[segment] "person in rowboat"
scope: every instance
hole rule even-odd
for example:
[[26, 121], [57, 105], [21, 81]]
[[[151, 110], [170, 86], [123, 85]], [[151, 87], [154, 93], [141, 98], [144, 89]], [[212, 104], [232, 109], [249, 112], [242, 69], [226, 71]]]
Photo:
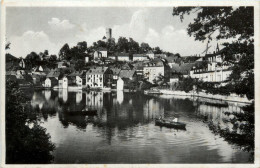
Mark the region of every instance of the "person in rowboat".
[[175, 118], [171, 121], [174, 122], [178, 122], [178, 118], [177, 117], [173, 117]]

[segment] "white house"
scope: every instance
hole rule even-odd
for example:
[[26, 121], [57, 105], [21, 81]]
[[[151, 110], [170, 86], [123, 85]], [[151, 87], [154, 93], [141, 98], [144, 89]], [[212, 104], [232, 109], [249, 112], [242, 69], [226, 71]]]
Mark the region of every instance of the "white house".
[[49, 88], [51, 88], [57, 85], [58, 85], [58, 80], [54, 77], [50, 77], [46, 78], [46, 80], [44, 82], [44, 87]]
[[68, 78], [65, 76], [61, 75], [59, 78], [59, 89], [67, 89], [68, 87]]
[[154, 83], [154, 79], [156, 79], [156, 77], [163, 76], [164, 76], [164, 66], [163, 62], [159, 59], [155, 59], [149, 62], [144, 64], [143, 71], [144, 76], [149, 82]]
[[110, 55], [107, 57], [113, 60], [116, 60], [116, 56], [114, 55]]
[[92, 88], [102, 88], [104, 87], [104, 83], [105, 73], [108, 68], [106, 67], [96, 67], [89, 69], [86, 73], [86, 86]]
[[129, 58], [129, 53], [118, 53], [117, 56], [117, 60], [120, 61], [127, 61], [127, 63], [130, 59]]
[[124, 82], [119, 76], [117, 80], [117, 85], [116, 90], [123, 90], [124, 88]]
[[143, 54], [133, 54], [133, 61], [142, 61], [149, 60], [147, 55]]

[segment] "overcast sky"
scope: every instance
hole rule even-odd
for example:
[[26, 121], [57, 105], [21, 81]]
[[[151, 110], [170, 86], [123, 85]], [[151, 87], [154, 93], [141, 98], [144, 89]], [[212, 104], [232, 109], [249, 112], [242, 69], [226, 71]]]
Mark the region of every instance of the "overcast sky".
[[[58, 54], [60, 48], [67, 42], [71, 47], [75, 45], [80, 41], [86, 41], [89, 47], [95, 41], [100, 40], [105, 34], [105, 29], [108, 27], [112, 28], [112, 36], [117, 40], [119, 36], [130, 37], [139, 42], [147, 42], [152, 47], [158, 46], [165, 51], [176, 53], [180, 53], [182, 56], [186, 56], [200, 54], [206, 49], [206, 41], [204, 42], [195, 41], [193, 37], [188, 37], [186, 29], [189, 23], [193, 21], [193, 20], [197, 13], [193, 13], [189, 16], [186, 16], [183, 22], [180, 21], [179, 17], [172, 17], [172, 7], [148, 8], [96, 7], [23, 7], [6, 7], [6, 29], [7, 41], [11, 42], [11, 48], [8, 52], [18, 57], [24, 57], [32, 51], [39, 53], [44, 51], [45, 49], [49, 50], [49, 54]], [[216, 47], [216, 42], [212, 42], [211, 53]]]

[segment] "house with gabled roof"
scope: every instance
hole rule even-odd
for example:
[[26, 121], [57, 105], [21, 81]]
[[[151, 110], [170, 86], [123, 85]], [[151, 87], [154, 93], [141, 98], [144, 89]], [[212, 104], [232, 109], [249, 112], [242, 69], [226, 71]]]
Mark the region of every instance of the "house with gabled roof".
[[165, 67], [163, 61], [161, 59], [155, 58], [155, 59], [148, 62], [144, 63], [143, 74], [144, 74], [144, 78], [146, 78], [150, 83], [154, 83], [154, 81], [157, 77], [162, 76], [166, 75], [165, 74]]
[[84, 72], [82, 71], [75, 71], [73, 72], [66, 77], [69, 77], [72, 81], [72, 85], [80, 86], [84, 85], [83, 84], [82, 76]]
[[99, 58], [103, 58], [101, 57], [106, 58], [107, 56], [107, 49], [103, 47], [102, 47], [98, 48], [98, 49], [94, 51], [93, 56], [94, 59]]
[[49, 77], [45, 79], [43, 86], [46, 88], [53, 88], [53, 87], [58, 85], [58, 79], [57, 79], [54, 77]]

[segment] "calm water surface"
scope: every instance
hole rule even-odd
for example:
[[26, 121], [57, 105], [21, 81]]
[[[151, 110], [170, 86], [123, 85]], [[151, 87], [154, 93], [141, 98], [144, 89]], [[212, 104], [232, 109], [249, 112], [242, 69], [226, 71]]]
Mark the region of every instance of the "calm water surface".
[[[54, 163], [160, 163], [247, 163], [249, 158], [249, 153], [241, 151], [237, 146], [229, 144], [217, 135], [214, 135], [209, 129], [206, 121], [212, 121], [216, 124], [232, 129], [232, 125], [224, 122], [227, 116], [223, 115], [225, 111], [241, 111], [239, 104], [225, 104], [221, 106], [215, 105], [216, 102], [202, 103], [209, 100], [204, 100], [200, 99], [194, 100], [182, 97], [177, 98], [172, 96], [158, 96], [144, 95], [140, 93], [112, 92], [69, 92], [66, 90], [53, 91], [49, 90], [44, 91], [35, 91], [32, 96], [31, 104], [34, 111], [38, 113], [42, 121], [42, 125], [51, 136], [51, 140], [56, 146], [54, 153]], [[155, 126], [154, 118], [162, 115], [166, 118], [170, 118], [177, 115], [181, 121], [186, 123], [186, 130], [178, 130]], [[66, 111], [72, 111], [81, 110], [92, 107], [98, 110], [98, 115], [94, 117], [76, 116], [67, 115]]]

